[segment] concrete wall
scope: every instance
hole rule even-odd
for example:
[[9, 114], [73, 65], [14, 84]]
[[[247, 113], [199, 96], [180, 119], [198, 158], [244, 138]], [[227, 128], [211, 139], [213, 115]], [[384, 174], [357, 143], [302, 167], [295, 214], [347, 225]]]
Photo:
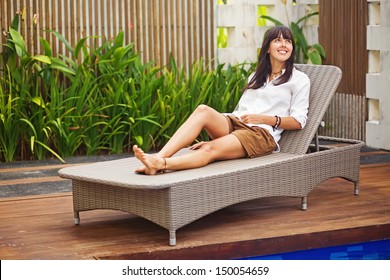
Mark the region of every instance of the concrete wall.
[[[258, 16], [257, 11], [257, 6], [267, 6], [267, 15], [271, 16], [287, 25], [288, 23], [286, 13], [286, 7], [288, 13], [290, 22], [295, 21], [304, 16], [307, 10], [318, 11], [318, 0], [299, 0], [295, 6], [292, 5], [292, 0], [287, 0], [287, 6], [283, 5], [280, 0], [227, 0], [227, 5], [218, 5], [216, 9], [216, 27], [223, 27], [228, 29], [228, 44], [227, 48], [221, 48], [217, 49], [217, 58], [220, 63], [227, 63], [235, 64], [247, 61], [256, 61], [258, 49], [260, 48], [265, 31], [274, 25], [271, 21], [266, 21], [267, 26], [258, 26], [257, 23]], [[311, 18], [304, 30], [309, 44], [318, 43], [318, 16]]]
[[368, 120], [366, 123], [366, 142], [367, 146], [390, 150], [390, 0], [368, 0], [369, 8], [369, 24], [367, 28], [367, 48], [369, 52], [369, 72], [366, 77], [366, 96], [368, 100]]

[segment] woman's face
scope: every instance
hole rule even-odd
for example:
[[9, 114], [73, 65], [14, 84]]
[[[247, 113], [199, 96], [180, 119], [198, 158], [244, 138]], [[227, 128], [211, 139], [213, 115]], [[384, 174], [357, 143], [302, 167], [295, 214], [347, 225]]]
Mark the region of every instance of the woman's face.
[[274, 61], [283, 62], [283, 63], [289, 59], [291, 55], [293, 49], [293, 45], [291, 40], [289, 39], [284, 39], [282, 34], [280, 34], [280, 37], [273, 39], [270, 44], [268, 52], [269, 52], [270, 57], [271, 61], [274, 60]]

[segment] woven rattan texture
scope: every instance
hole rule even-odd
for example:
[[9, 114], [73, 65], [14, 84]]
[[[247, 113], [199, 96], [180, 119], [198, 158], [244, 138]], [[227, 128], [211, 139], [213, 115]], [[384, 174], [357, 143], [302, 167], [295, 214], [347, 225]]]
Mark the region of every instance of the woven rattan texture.
[[286, 153], [305, 154], [308, 146], [313, 138], [318, 128], [340, 82], [342, 75], [340, 68], [333, 66], [323, 66], [304, 64], [300, 64], [295, 66], [308, 75], [311, 82], [308, 117], [305, 129], [297, 131], [284, 131], [280, 141], [281, 151]]

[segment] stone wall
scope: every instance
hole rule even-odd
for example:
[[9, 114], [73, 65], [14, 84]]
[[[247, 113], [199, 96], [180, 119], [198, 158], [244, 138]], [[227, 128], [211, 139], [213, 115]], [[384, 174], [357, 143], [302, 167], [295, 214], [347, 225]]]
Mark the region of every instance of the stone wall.
[[[304, 16], [308, 10], [314, 11], [318, 11], [318, 0], [299, 0], [296, 5], [292, 5], [292, 0], [287, 0], [286, 6], [279, 0], [227, 0], [227, 5], [217, 5], [216, 10], [216, 28], [227, 28], [228, 32], [228, 43], [226, 48], [217, 48], [217, 58], [220, 63], [235, 64], [247, 61], [256, 61], [259, 47], [260, 48], [265, 31], [275, 24], [269, 21], [265, 21], [266, 26], [258, 26], [257, 21], [259, 16], [258, 11], [258, 6], [266, 6], [266, 14], [288, 25], [286, 10], [290, 21], [295, 21]], [[311, 44], [318, 42], [318, 16], [310, 18], [304, 29], [308, 43]]]
[[366, 142], [367, 146], [390, 150], [390, 0], [368, 0], [369, 8], [369, 24], [367, 28], [367, 48], [369, 52], [369, 72], [366, 77], [366, 96], [368, 100], [368, 120], [366, 123]]

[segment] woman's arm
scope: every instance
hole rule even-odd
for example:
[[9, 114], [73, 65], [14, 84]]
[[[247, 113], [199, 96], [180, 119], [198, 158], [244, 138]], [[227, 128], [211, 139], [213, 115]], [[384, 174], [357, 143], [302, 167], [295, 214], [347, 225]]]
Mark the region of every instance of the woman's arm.
[[[266, 124], [271, 126], [275, 126], [277, 122], [277, 118], [275, 116], [271, 116], [254, 114], [249, 114], [245, 115], [242, 115], [240, 119], [241, 119], [241, 121], [247, 124], [251, 123], [252, 124]], [[293, 117], [280, 117], [280, 123], [278, 127], [283, 129], [290, 130], [296, 130], [301, 129], [301, 124]]]

